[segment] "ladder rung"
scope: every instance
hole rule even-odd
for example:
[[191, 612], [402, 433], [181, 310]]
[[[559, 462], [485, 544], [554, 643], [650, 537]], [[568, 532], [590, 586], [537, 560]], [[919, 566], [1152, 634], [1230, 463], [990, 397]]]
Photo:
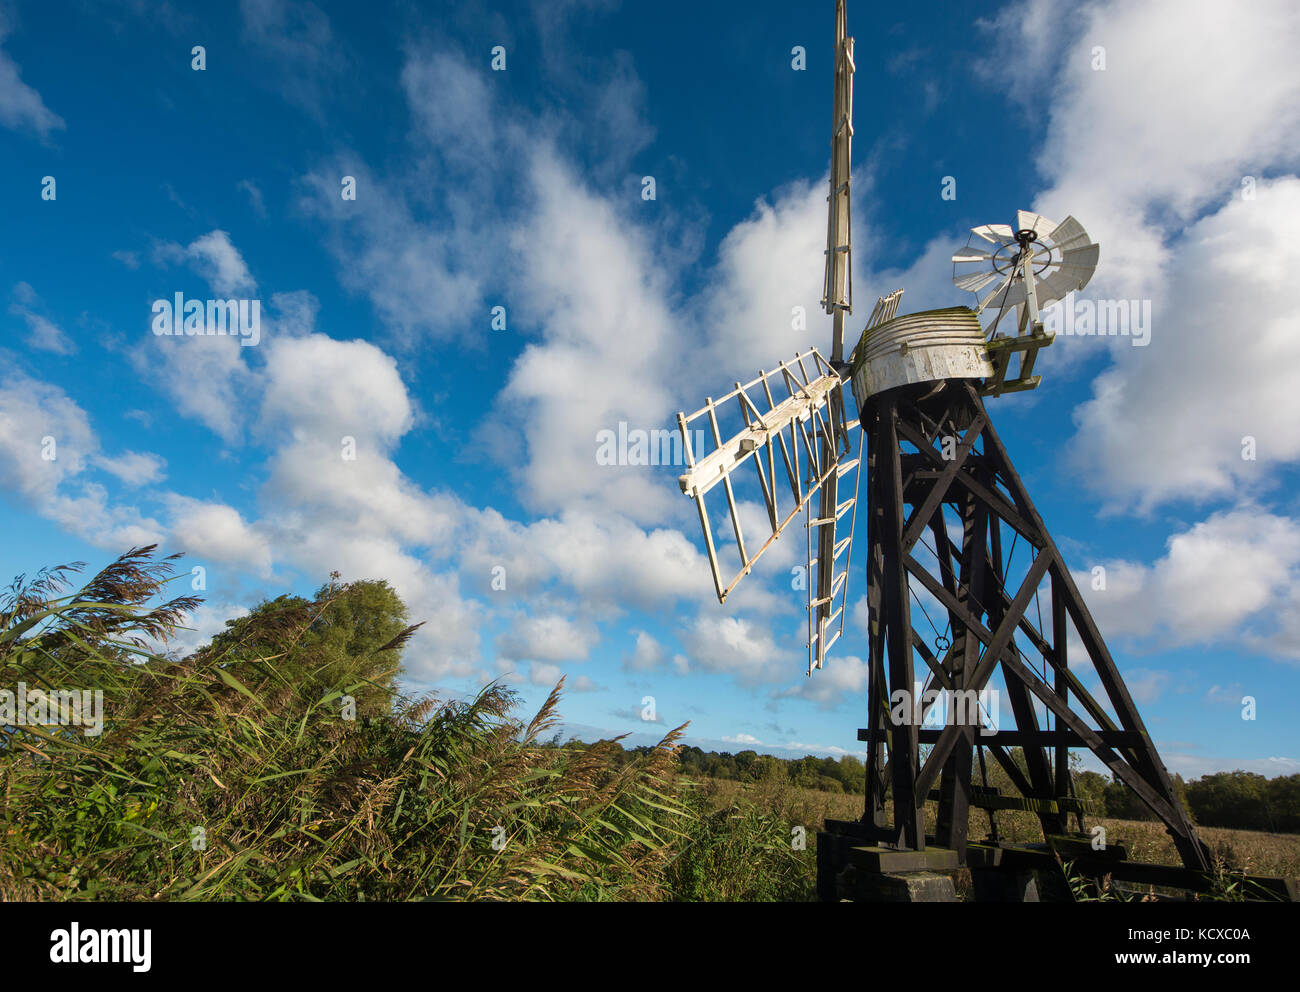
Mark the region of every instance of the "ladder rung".
[[839, 465], [837, 477], [842, 477], [847, 473], [854, 470], [858, 466], [860, 459], [854, 458]]
[[837, 544], [833, 552], [833, 560], [839, 557], [839, 556], [846, 547], [850, 545], [852, 541], [852, 536], [845, 538]]
[[835, 515], [837, 520], [841, 518], [856, 502], [856, 498], [850, 498], [838, 506]]
[[811, 601], [808, 608], [813, 609], [821, 605], [833, 602], [837, 595], [841, 586], [847, 577], [847, 569], [833, 579], [831, 591], [827, 596]]

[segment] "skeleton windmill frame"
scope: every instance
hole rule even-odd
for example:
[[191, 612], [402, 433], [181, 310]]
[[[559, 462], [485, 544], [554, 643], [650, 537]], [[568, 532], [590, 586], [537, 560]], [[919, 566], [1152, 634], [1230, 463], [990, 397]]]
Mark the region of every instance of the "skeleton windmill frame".
[[[1067, 834], [1067, 814], [1085, 811], [1072, 792], [1068, 748], [1087, 747], [1165, 823], [1186, 866], [1206, 870], [1210, 863], [1119, 672], [1065, 562], [1033, 504], [988, 415], [974, 379], [947, 379], [891, 389], [871, 399], [862, 413], [868, 448], [868, 567], [869, 651], [868, 726], [858, 733], [867, 746], [867, 823], [877, 838], [916, 852], [927, 848], [921, 811], [928, 798], [939, 802], [934, 844], [952, 851], [968, 850], [967, 815], [972, 804], [1035, 811], [1048, 838]], [[1000, 670], [1017, 729], [986, 735], [978, 719], [948, 721], [941, 729], [922, 730], [917, 720], [892, 721], [890, 700], [902, 689], [912, 694], [918, 661], [928, 670], [924, 687], [979, 694]], [[915, 626], [913, 579], [945, 610], [953, 635], [942, 657], [931, 651]], [[972, 755], [986, 747], [1026, 802], [1004, 802], [972, 785]], [[1097, 675], [1114, 718], [1071, 669], [1069, 647], [1071, 627]], [[1016, 541], [1026, 544], [1025, 568], [1009, 583]], [[1045, 582], [1051, 597], [1046, 621], [1037, 600]], [[960, 525], [960, 539], [954, 540], [944, 510], [951, 509]], [[1037, 706], [1046, 708], [1055, 726], [1041, 726]], [[1021, 769], [1008, 752], [1021, 747], [1027, 767]], [[893, 823], [885, 818], [886, 795], [893, 800]], [[922, 546], [939, 567], [922, 564]]]
[[[968, 244], [953, 260], [992, 271], [956, 276], [959, 287], [985, 291], [976, 308], [959, 307], [897, 315], [902, 289], [879, 299], [848, 360], [843, 359], [845, 320], [852, 313], [849, 209], [853, 44], [846, 32], [844, 0], [837, 0], [834, 103], [823, 304], [833, 323], [830, 358], [811, 348], [678, 420], [688, 464], [680, 488], [696, 502], [718, 600], [724, 603], [803, 510], [807, 518], [808, 674], [812, 676], [843, 631], [861, 471], [867, 468], [867, 724], [857, 735], [867, 746], [865, 810], [860, 821], [828, 820], [818, 839], [818, 889], [823, 898], [877, 897], [907, 873], [969, 866], [979, 898], [1010, 887], [1026, 897], [1021, 868], [1060, 873], [1060, 857], [1069, 857], [1081, 873], [1196, 888], [1208, 886], [1209, 852], [1199, 838], [1076, 583], [992, 425], [983, 397], [1035, 387], [1034, 357], [1052, 338], [1044, 333], [1039, 310], [1088, 282], [1100, 255], [1073, 217], [1058, 225], [1022, 210], [1014, 227], [988, 224], [972, 233], [992, 249]], [[1069, 748], [1087, 748], [1165, 824], [1186, 867], [1133, 865], [1119, 846], [1098, 854], [1083, 831], [1084, 806], [1072, 789]], [[923, 727], [938, 690], [980, 696], [997, 678], [1005, 689], [1015, 727], [988, 735], [980, 707], [952, 708], [934, 730]], [[1039, 817], [1046, 845], [1009, 845], [998, 838], [994, 813], [1001, 809], [1027, 809]], [[735, 547], [711, 523], [704, 498], [720, 484]], [[913, 600], [931, 624], [923, 594], [948, 626], [931, 641], [914, 625]], [[1095, 670], [1105, 699], [1095, 698], [1078, 676], [1072, 637]], [[1000, 766], [1018, 795], [1004, 795], [987, 785], [986, 756]], [[979, 841], [967, 836], [971, 808], [988, 811], [991, 835]], [[708, 419], [707, 451], [691, 450], [691, 424]], [[737, 494], [751, 460], [759, 497], [751, 502]], [[938, 801], [937, 828], [927, 837], [925, 802]], [[1000, 320], [1017, 310], [1016, 334], [1000, 334]], [[847, 416], [845, 386], [851, 383], [857, 418]], [[739, 429], [723, 431], [721, 416], [737, 417]], [[1017, 375], [1008, 374], [1015, 354], [1022, 355]], [[725, 553], [736, 556], [736, 568], [722, 567]], [[984, 785], [973, 782], [977, 758]], [[915, 701], [895, 711], [898, 696]], [[1295, 895], [1273, 879], [1272, 890]]]

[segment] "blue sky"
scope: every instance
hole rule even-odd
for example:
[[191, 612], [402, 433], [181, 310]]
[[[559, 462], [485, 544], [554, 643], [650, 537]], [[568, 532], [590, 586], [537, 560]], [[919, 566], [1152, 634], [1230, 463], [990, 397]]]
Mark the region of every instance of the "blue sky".
[[[677, 468], [597, 465], [596, 434], [619, 424], [656, 429], [799, 349], [830, 346], [821, 299], [834, 4], [370, 3], [117, 4], [85, 1], [0, 6], [0, 164], [6, 236], [0, 246], [0, 490], [7, 518], [0, 570], [6, 576], [78, 558], [98, 566], [133, 545], [157, 541], [208, 572], [191, 646], [260, 598], [315, 589], [336, 567], [348, 578], [387, 577], [426, 624], [408, 656], [410, 686], [461, 694], [504, 676], [536, 705], [561, 672], [569, 676], [563, 711], [574, 733], [653, 736], [688, 719], [694, 744], [784, 754], [856, 752], [865, 674], [860, 605], [825, 671], [804, 677], [801, 593], [790, 590], [791, 547], [774, 554], [723, 608], [713, 596], [692, 505], [676, 489]], [[1291, 277], [1300, 261], [1299, 13], [1285, 3], [1258, 3], [1243, 15], [1220, 3], [1089, 3], [1066, 15], [1047, 5], [849, 5], [856, 47], [854, 172], [855, 331], [877, 295], [904, 286], [903, 312], [970, 301], [952, 286], [949, 257], [976, 223], [1009, 223], [1018, 207], [1081, 220], [1103, 251], [1086, 299], [1150, 301], [1150, 344], [1122, 336], [1062, 336], [1040, 359], [1042, 388], [990, 404], [1000, 432], [1085, 593], [1171, 770], [1300, 772], [1300, 507], [1294, 494], [1300, 450], [1300, 328]], [[152, 302], [188, 297], [259, 299], [262, 340], [154, 336]], [[808, 330], [790, 329], [794, 306], [807, 308]], [[654, 696], [658, 723], [640, 719], [644, 696]], [[1241, 719], [1245, 695], [1256, 697], [1257, 719]]]

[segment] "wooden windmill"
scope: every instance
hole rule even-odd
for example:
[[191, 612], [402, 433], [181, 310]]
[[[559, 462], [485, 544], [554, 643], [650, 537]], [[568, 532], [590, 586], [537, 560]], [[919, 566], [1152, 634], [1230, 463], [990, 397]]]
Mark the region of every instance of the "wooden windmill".
[[[822, 898], [951, 898], [947, 869], [970, 867], [980, 898], [1033, 898], [1057, 893], [1062, 857], [1083, 874], [1203, 888], [1210, 860], [1069, 569], [995, 430], [983, 398], [1038, 386], [1034, 358], [1053, 339], [1044, 332], [1039, 311], [1090, 281], [1100, 250], [1073, 217], [1059, 224], [1020, 210], [1014, 224], [976, 227], [967, 246], [954, 255], [955, 284], [976, 294], [977, 305], [897, 315], [902, 289], [878, 300], [852, 353], [844, 358], [845, 320], [852, 314], [850, 212], [853, 40], [847, 36], [844, 0], [836, 6], [834, 108], [823, 306], [832, 319], [830, 358], [812, 347], [678, 420], [689, 462], [680, 487], [696, 503], [719, 600], [723, 602], [801, 514], [807, 531], [808, 674], [822, 668], [844, 625], [855, 519], [865, 515], [868, 627], [866, 726], [857, 732], [867, 749], [865, 810], [860, 821], [828, 821], [817, 843]], [[1122, 848], [1083, 832], [1083, 805], [1073, 792], [1068, 749], [1087, 748], [1166, 826], [1185, 867], [1133, 865]], [[997, 838], [996, 810], [1030, 810], [1043, 826], [1042, 845], [1009, 844]], [[971, 807], [988, 811], [990, 835], [977, 841], [967, 837]], [[989, 764], [1000, 766], [1016, 794], [1004, 794], [986, 785]], [[707, 420], [708, 451], [691, 451], [692, 425]], [[720, 488], [726, 522], [711, 522], [706, 496], [716, 505]], [[1078, 674], [1093, 670], [1100, 687], [1090, 690]], [[859, 506], [858, 478], [866, 467], [865, 506]], [[936, 807], [927, 829], [926, 803]]]

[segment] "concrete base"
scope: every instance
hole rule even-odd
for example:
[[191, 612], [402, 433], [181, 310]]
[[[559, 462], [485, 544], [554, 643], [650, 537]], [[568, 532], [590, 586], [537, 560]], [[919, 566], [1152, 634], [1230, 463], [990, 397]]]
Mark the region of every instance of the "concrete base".
[[856, 901], [912, 903], [929, 902], [958, 902], [952, 879], [948, 876], [927, 871], [890, 873], [865, 870], [849, 864], [840, 874], [837, 887], [841, 898]]
[[1031, 871], [1012, 871], [1004, 869], [983, 869], [971, 868], [971, 874], [974, 899], [980, 902], [1039, 902], [1038, 873]]

